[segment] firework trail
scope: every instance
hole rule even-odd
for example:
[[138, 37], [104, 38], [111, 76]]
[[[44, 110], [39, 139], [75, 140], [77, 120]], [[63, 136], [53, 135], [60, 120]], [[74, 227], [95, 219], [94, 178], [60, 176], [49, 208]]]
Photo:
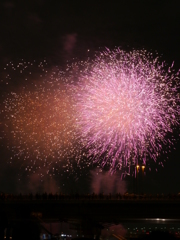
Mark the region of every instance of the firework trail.
[[93, 162], [101, 163], [101, 166], [108, 165], [112, 171], [118, 168], [121, 169], [125, 166], [129, 166], [136, 164], [140, 161], [144, 164], [150, 159], [156, 160], [158, 156], [163, 150], [163, 146], [173, 144], [174, 138], [165, 137], [170, 133], [173, 134], [173, 128], [179, 124], [179, 80], [178, 73], [173, 73], [173, 65], [168, 68], [164, 62], [160, 63], [158, 57], [153, 58], [153, 54], [144, 51], [133, 51], [128, 53], [119, 49], [112, 51], [107, 49], [96, 56], [95, 60], [83, 71], [73, 90], [76, 101], [73, 106], [77, 109], [76, 125], [79, 132], [80, 130], [79, 138], [83, 146], [87, 149], [89, 158]]

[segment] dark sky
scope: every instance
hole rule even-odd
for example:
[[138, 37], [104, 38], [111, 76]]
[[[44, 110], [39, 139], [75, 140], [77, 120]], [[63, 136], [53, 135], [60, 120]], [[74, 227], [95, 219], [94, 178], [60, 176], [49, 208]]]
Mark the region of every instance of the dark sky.
[[[117, 46], [143, 48], [157, 50], [162, 53], [171, 60], [172, 59], [179, 61], [178, 55], [180, 38], [179, 34], [180, 16], [180, 5], [179, 1], [167, 1], [165, 4], [164, 1], [142, 1], [138, 0], [132, 1], [128, 0], [122, 1], [49, 1], [44, 0], [30, 1], [32, 0], [20, 1], [1, 1], [0, 10], [0, 51], [1, 57], [10, 58], [24, 55], [32, 58], [48, 56], [57, 60], [62, 58], [62, 53], [66, 54], [71, 52], [74, 56], [83, 57], [88, 48], [98, 50], [99, 47], [112, 47]], [[64, 45], [69, 35], [74, 36], [75, 42], [72, 48], [68, 52]]]
[[[52, 65], [57, 64], [61, 65], [65, 64], [66, 60], [70, 60], [74, 57], [81, 59], [86, 59], [88, 49], [93, 53], [104, 47], [114, 48], [116, 45], [124, 49], [140, 49], [144, 48], [153, 52], [157, 50], [163, 56], [163, 60], [170, 64], [175, 60], [175, 68], [177, 71], [180, 67], [180, 1], [176, 0], [167, 1], [153, 0], [139, 1], [141, 0], [103, 1], [78, 1], [22, 0], [16, 1], [10, 0], [2, 1], [0, 3], [0, 62], [1, 66], [8, 62], [19, 58], [34, 59], [40, 59], [46, 57]], [[144, 181], [148, 192], [174, 192], [176, 193], [180, 191], [180, 176], [179, 172], [180, 168], [180, 156], [179, 151], [175, 151], [170, 157], [170, 161], [165, 164], [165, 168], [154, 172], [148, 172]], [[6, 184], [1, 185], [1, 189], [9, 191], [15, 191], [11, 189], [18, 189], [13, 178], [17, 177], [17, 169], [13, 168], [9, 168], [1, 162], [1, 167], [6, 171]], [[85, 188], [83, 183], [78, 182], [80, 187]], [[4, 177], [1, 171], [1, 181]], [[35, 181], [32, 186], [36, 185]], [[89, 180], [86, 180], [87, 184]]]

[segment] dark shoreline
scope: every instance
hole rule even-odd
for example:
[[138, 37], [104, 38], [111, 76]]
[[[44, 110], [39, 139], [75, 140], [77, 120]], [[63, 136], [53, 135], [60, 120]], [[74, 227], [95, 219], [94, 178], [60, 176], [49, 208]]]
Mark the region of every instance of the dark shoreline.
[[115, 199], [107, 200], [97, 200], [93, 199], [89, 200], [81, 199], [62, 199], [60, 200], [12, 200], [0, 201], [0, 211], [4, 213], [7, 217], [9, 219], [25, 218], [38, 217], [48, 219], [55, 218], [59, 219], [80, 218], [86, 217], [95, 221], [119, 221], [127, 219], [157, 218], [162, 219], [180, 219], [180, 199], [174, 200], [171, 199], [167, 200], [162, 199], [160, 200], [113, 200]]

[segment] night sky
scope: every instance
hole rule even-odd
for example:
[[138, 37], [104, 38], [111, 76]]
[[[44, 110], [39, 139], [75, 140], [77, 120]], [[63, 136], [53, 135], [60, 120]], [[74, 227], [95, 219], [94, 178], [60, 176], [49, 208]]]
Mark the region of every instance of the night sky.
[[[4, 66], [11, 61], [17, 61], [22, 58], [28, 61], [39, 60], [46, 58], [50, 67], [57, 65], [62, 67], [66, 65], [67, 61], [72, 61], [72, 59], [84, 60], [88, 57], [93, 57], [95, 52], [99, 51], [105, 47], [112, 49], [117, 46], [124, 50], [139, 49], [146, 49], [153, 52], [158, 52], [169, 65], [174, 61], [174, 67], [176, 71], [180, 68], [180, 1], [141, 0], [107, 1], [72, 1], [24, 0], [14, 1], [0, 1], [0, 75], [2, 80], [4, 75]], [[78, 170], [78, 178], [74, 181], [74, 177], [67, 174], [62, 177], [56, 176], [53, 179], [48, 177], [41, 182], [35, 177], [27, 176], [22, 171], [20, 162], [9, 164], [10, 153], [3, 146], [3, 140], [1, 140], [0, 181], [0, 191], [18, 193], [16, 192], [56, 191], [88, 193], [94, 191], [114, 192], [133, 191], [132, 178], [128, 176], [122, 183], [120, 179], [119, 173], [115, 176], [109, 176], [107, 172], [97, 174], [98, 170], [95, 168], [85, 169], [83, 174]], [[169, 160], [164, 163], [164, 169], [157, 164], [152, 162], [152, 171], [147, 171], [144, 180], [144, 192], [151, 193], [176, 193], [180, 192], [180, 145], [178, 140], [175, 148], [169, 156]], [[13, 76], [10, 83], [16, 88], [23, 80]], [[1, 80], [1, 96], [7, 91], [8, 87], [3, 85]]]

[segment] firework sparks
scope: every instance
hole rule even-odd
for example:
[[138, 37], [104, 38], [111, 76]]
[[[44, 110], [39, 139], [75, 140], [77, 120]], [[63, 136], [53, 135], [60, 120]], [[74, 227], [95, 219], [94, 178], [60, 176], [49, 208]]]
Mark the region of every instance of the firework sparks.
[[[6, 66], [5, 82], [9, 90], [3, 100], [1, 115], [3, 141], [5, 141], [3, 145], [14, 155], [7, 161], [14, 162], [13, 160], [24, 160], [23, 168], [29, 172], [36, 172], [43, 167], [47, 169], [47, 174], [53, 174], [65, 171], [73, 170], [72, 164], [70, 159], [79, 154], [75, 154], [78, 150], [74, 147], [75, 143], [75, 138], [73, 129], [74, 125], [74, 117], [70, 95], [67, 94], [66, 86], [65, 85], [66, 79], [62, 72], [57, 68], [55, 68], [48, 70], [46, 62], [41, 64], [33, 63], [29, 63], [22, 61], [16, 65], [12, 63]], [[17, 87], [11, 87], [15, 76], [22, 83]]]
[[101, 162], [102, 167], [107, 163], [112, 170], [117, 168], [121, 169], [125, 166], [129, 166], [132, 164], [136, 164], [141, 160], [145, 165], [148, 159], [154, 159], [155, 162], [157, 157], [162, 151], [164, 145], [173, 144], [173, 139], [166, 138], [167, 133], [173, 133], [173, 127], [179, 125], [179, 98], [178, 87], [179, 89], [178, 76], [179, 72], [175, 74], [173, 71], [173, 64], [166, 73], [166, 69], [165, 63], [160, 63], [157, 57], [154, 59], [152, 54], [145, 51], [133, 51], [128, 53], [118, 49], [111, 51], [107, 49], [96, 57], [96, 58], [82, 74], [79, 78], [78, 86], [75, 87], [75, 97], [78, 101], [74, 104], [78, 113], [76, 120], [77, 127], [80, 132], [81, 143], [87, 148], [89, 157], [95, 162]]
[[[164, 151], [164, 146], [173, 145], [173, 133], [171, 138], [166, 135], [173, 132], [173, 128], [179, 124], [179, 75], [173, 71], [173, 65], [166, 71], [167, 65], [159, 62], [158, 57], [154, 59], [152, 54], [142, 51], [133, 51], [128, 53], [118, 49], [113, 51], [107, 50], [99, 54], [94, 61], [76, 62], [66, 68], [65, 72], [60, 71], [58, 67], [48, 69], [46, 61], [38, 64], [22, 61], [16, 65], [12, 63], [6, 65], [4, 79], [1, 84], [7, 86], [8, 91], [3, 98], [3, 103], [1, 109], [1, 134], [5, 147], [14, 154], [9, 161], [23, 159], [23, 166], [26, 171], [39, 172], [42, 167], [47, 167], [47, 174], [59, 174], [60, 170], [75, 172], [72, 162], [76, 162], [80, 169], [95, 162], [102, 166], [109, 165], [111, 170], [119, 169], [136, 164], [141, 160], [144, 165], [150, 159], [156, 160], [159, 154]], [[12, 78], [21, 79], [19, 87], [12, 86]]]

